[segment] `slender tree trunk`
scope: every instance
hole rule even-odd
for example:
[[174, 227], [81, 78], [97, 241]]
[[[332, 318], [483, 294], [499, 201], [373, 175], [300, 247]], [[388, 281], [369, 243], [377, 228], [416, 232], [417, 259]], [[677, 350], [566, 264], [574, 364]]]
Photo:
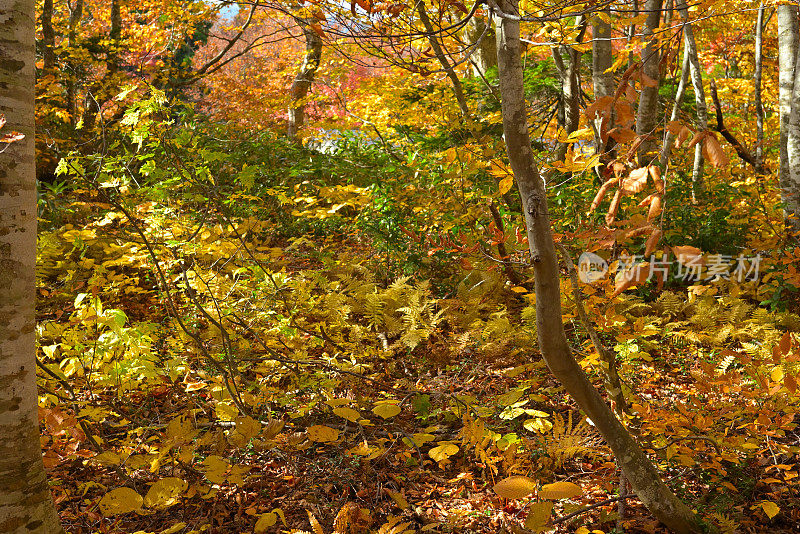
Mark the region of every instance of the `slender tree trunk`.
[[478, 76], [485, 77], [489, 69], [497, 66], [496, 39], [492, 20], [489, 14], [486, 19], [476, 16], [472, 17], [466, 27], [465, 36], [467, 45], [477, 44], [477, 48], [472, 56], [472, 70], [474, 76]]
[[[78, 90], [77, 81], [77, 72], [75, 72], [75, 65], [67, 58], [67, 78], [66, 87], [67, 109], [69, 116], [71, 126], [75, 127], [78, 121], [78, 115], [77, 94]], [[70, 49], [74, 48], [76, 44], [77, 30], [83, 15], [83, 0], [76, 0], [74, 6], [70, 6], [70, 13], [68, 35], [67, 41]]]
[[16, 131], [25, 135], [24, 139], [10, 144], [0, 142], [0, 205], [0, 343], [0, 531], [6, 533], [35, 533], [50, 534], [63, 532], [52, 500], [43, 465], [39, 435], [36, 380], [34, 299], [35, 295], [36, 201], [34, 139], [35, 47], [34, 39], [35, 7], [33, 0], [0, 0], [0, 88], [0, 113], [5, 114], [8, 121], [3, 132]]
[[762, 98], [762, 76], [763, 54], [763, 37], [764, 17], [765, 7], [762, 1], [759, 7], [755, 31], [754, 84], [754, 96], [756, 116], [757, 136], [755, 154], [757, 169], [758, 174], [763, 174], [763, 151], [764, 129], [764, 120], [765, 116]]
[[[675, 121], [678, 119], [681, 103], [685, 95], [686, 87], [688, 83], [690, 68], [690, 61], [688, 52], [688, 48], [685, 47], [681, 72], [681, 77], [676, 92], [675, 99], [670, 117], [670, 121]], [[665, 132], [664, 142], [662, 146], [659, 164], [665, 169], [670, 158], [674, 136], [668, 128]]]
[[298, 19], [304, 35], [306, 47], [306, 53], [301, 67], [292, 84], [290, 91], [290, 103], [288, 111], [288, 123], [287, 134], [290, 139], [297, 140], [297, 136], [305, 121], [305, 103], [301, 101], [306, 98], [313, 82], [320, 63], [323, 43], [320, 35], [311, 27], [312, 21], [304, 19]]
[[660, 57], [657, 37], [655, 33], [661, 20], [661, 0], [645, 0], [645, 10], [648, 14], [643, 32], [643, 38], [647, 43], [642, 53], [642, 74], [648, 78], [642, 82], [641, 92], [636, 122], [636, 133], [642, 140], [638, 150], [638, 157], [639, 165], [643, 166], [649, 163], [650, 154], [656, 147], [656, 142], [654, 134], [658, 121], [658, 86], [660, 79]]
[[[631, 24], [627, 29], [627, 43], [630, 44], [636, 34], [636, 24]], [[632, 16], [635, 17], [639, 15], [638, 0], [632, 0]], [[635, 63], [635, 59], [633, 53], [629, 51], [628, 56], [628, 67], [631, 67]]]
[[[800, 199], [797, 195], [800, 191], [800, 183], [793, 180], [791, 168], [794, 151], [790, 154], [789, 145], [796, 145], [797, 132], [792, 132], [791, 117], [793, 109], [795, 89], [795, 74], [798, 46], [798, 6], [790, 4], [777, 4], [778, 36], [779, 82], [780, 132], [780, 156], [779, 179], [785, 216], [800, 214]], [[789, 226], [795, 228], [800, 228], [800, 223], [796, 221]]]
[[451, 82], [462, 117], [466, 119], [470, 117], [470, 111], [466, 99], [462, 84], [458, 76], [446, 55], [437, 38], [437, 31], [434, 27], [428, 15], [423, 0], [417, 1], [417, 11], [426, 33], [427, 39], [433, 51], [435, 56]]
[[[613, 451], [624, 473], [639, 497], [652, 513], [675, 533], [700, 533], [702, 528], [696, 515], [670, 491], [660, 478], [658, 472], [628, 431], [623, 427], [610, 408], [590, 382], [572, 355], [563, 327], [560, 302], [559, 272], [548, 212], [546, 191], [533, 156], [527, 125], [527, 111], [524, 94], [519, 22], [514, 20], [499, 18], [497, 32], [498, 58], [498, 75], [501, 93], [503, 124], [507, 153], [522, 200], [531, 256], [535, 273], [536, 319], [540, 350], [551, 371], [592, 421]], [[500, 0], [499, 7], [504, 13], [518, 13], [518, 0]]]
[[107, 68], [110, 74], [114, 74], [118, 71], [120, 66], [119, 57], [119, 53], [121, 44], [122, 30], [121, 5], [121, 0], [112, 0], [111, 5], [111, 26], [109, 36], [111, 44], [111, 48], [108, 54]]
[[[578, 129], [580, 117], [578, 73], [578, 65], [579, 57], [578, 52], [567, 46], [561, 46], [552, 49], [552, 53], [556, 67], [559, 72], [562, 93], [560, 97], [559, 106], [561, 106], [559, 126], [564, 129], [565, 133], [570, 134]], [[558, 143], [555, 156], [555, 161], [563, 161], [570, 143]], [[564, 63], [564, 55], [568, 59]]]
[[52, 73], [54, 69], [56, 60], [55, 53], [55, 34], [52, 22], [53, 12], [54, 11], [53, 0], [44, 0], [41, 15], [42, 39], [42, 47], [43, 71], [48, 74]]
[[[594, 19], [592, 27], [592, 80], [595, 100], [605, 96], [612, 96], [614, 92], [614, 74], [608, 70], [612, 67], [613, 61], [611, 33], [612, 29], [611, 24], [602, 20], [599, 16]], [[600, 12], [606, 17], [610, 17], [610, 8], [607, 7]]]
[[[609, 69], [613, 66], [613, 59], [611, 35], [611, 24], [601, 19], [600, 14], [606, 17], [610, 17], [610, 8], [606, 7], [594, 18], [592, 29], [592, 80], [595, 100], [614, 95], [614, 75]], [[596, 119], [595, 124], [596, 137], [595, 141], [597, 153], [603, 154], [607, 149], [602, 140], [603, 119]], [[606, 131], [613, 128], [614, 114], [612, 110], [605, 126]], [[602, 161], [607, 161], [610, 157], [604, 157]], [[613, 143], [613, 139], [609, 138], [609, 143]]]
[[[553, 58], [560, 75], [562, 89], [561, 102], [563, 110], [563, 128], [568, 135], [578, 130], [580, 119], [580, 83], [579, 79], [580, 69], [580, 59], [581, 55], [579, 51], [570, 46], [563, 45], [552, 49]], [[555, 160], [563, 162], [570, 143], [559, 143], [556, 152]], [[580, 16], [575, 25], [585, 26], [585, 19]], [[584, 30], [581, 30], [576, 40], [577, 44], [581, 42]], [[563, 59], [565, 56], [567, 60], [565, 64]]]
[[[697, 126], [701, 131], [708, 130], [708, 115], [703, 86], [702, 73], [699, 62], [697, 48], [692, 26], [689, 20], [689, 15], [686, 0], [679, 0], [678, 6], [684, 25], [684, 40], [686, 49], [690, 62], [690, 73], [695, 96], [697, 119]], [[697, 143], [695, 149], [692, 177], [692, 201], [696, 202], [698, 194], [703, 190], [703, 167], [704, 161], [701, 143]]]

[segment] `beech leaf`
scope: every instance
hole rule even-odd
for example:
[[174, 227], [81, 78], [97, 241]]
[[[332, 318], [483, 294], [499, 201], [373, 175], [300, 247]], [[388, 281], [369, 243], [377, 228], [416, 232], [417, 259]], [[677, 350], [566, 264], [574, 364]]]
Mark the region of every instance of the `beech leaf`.
[[307, 429], [308, 438], [312, 441], [322, 443], [336, 441], [339, 436], [339, 430], [323, 425], [313, 425]]
[[581, 487], [573, 483], [564, 481], [560, 481], [542, 486], [538, 493], [539, 497], [543, 499], [564, 499], [576, 497], [583, 493]]
[[507, 499], [515, 500], [524, 498], [533, 493], [536, 488], [536, 480], [525, 476], [512, 476], [498, 482], [492, 489], [501, 497]]
[[397, 404], [389, 403], [381, 403], [373, 408], [372, 412], [384, 419], [388, 419], [396, 416], [401, 412], [401, 408]]
[[121, 487], [113, 490], [105, 494], [101, 499], [99, 503], [99, 507], [102, 514], [107, 517], [139, 510], [143, 504], [143, 497], [131, 488]]

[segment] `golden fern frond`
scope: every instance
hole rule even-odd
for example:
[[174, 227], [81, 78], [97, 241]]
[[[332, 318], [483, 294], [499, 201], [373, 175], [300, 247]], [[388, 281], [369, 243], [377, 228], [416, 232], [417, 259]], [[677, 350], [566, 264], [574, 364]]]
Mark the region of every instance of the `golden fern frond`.
[[546, 452], [553, 460], [555, 469], [563, 467], [566, 461], [576, 457], [598, 455], [600, 442], [596, 433], [585, 420], [581, 420], [574, 424], [571, 411], [566, 422], [560, 414], [555, 414], [553, 418], [553, 426], [549, 433], [545, 434], [543, 439]]
[[717, 374], [725, 374], [730, 366], [736, 359], [734, 355], [729, 355], [724, 357], [716, 369]]
[[737, 534], [739, 526], [733, 519], [729, 517], [725, 514], [719, 512], [715, 512], [710, 514], [722, 534]]
[[685, 299], [681, 296], [673, 292], [665, 292], [660, 295], [656, 302], [658, 308], [662, 314], [676, 315], [683, 311], [685, 304]]

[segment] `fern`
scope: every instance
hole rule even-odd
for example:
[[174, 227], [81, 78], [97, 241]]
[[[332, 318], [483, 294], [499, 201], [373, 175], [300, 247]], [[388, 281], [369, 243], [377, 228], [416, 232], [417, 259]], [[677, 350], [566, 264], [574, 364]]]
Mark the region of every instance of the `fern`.
[[555, 469], [562, 468], [568, 460], [578, 457], [596, 457], [601, 453], [599, 437], [594, 430], [585, 420], [581, 420], [574, 424], [571, 411], [566, 422], [560, 414], [556, 414], [553, 418], [553, 426], [549, 433], [540, 438], [547, 455], [553, 460]]

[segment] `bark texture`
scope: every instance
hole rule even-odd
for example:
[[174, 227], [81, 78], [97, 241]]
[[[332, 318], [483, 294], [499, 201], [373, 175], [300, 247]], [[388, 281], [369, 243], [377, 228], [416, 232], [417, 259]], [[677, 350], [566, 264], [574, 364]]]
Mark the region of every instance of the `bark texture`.
[[[544, 184], [534, 159], [527, 127], [527, 115], [524, 94], [518, 21], [500, 18], [497, 29], [498, 73], [502, 102], [503, 123], [507, 153], [522, 200], [531, 254], [535, 272], [536, 319], [540, 350], [549, 368], [601, 433], [613, 451], [624, 473], [641, 500], [655, 516], [675, 533], [703, 532], [700, 522], [693, 512], [673, 494], [660, 478], [656, 469], [630, 434], [622, 425], [588, 379], [572, 355], [563, 328], [560, 303], [559, 270], [551, 230]], [[504, 13], [518, 13], [518, 0], [502, 0], [497, 4]]]
[[[679, 118], [680, 105], [684, 97], [689, 77], [690, 65], [688, 51], [685, 47], [681, 73], [681, 77], [678, 84], [672, 110], [670, 116], [670, 121], [675, 121]], [[668, 128], [665, 132], [664, 140], [661, 151], [660, 162], [661, 167], [665, 170], [671, 155], [672, 145], [675, 137]]]
[[290, 103], [288, 111], [288, 123], [287, 134], [290, 139], [297, 139], [298, 133], [305, 121], [305, 105], [303, 101], [307, 96], [313, 82], [320, 63], [323, 45], [321, 36], [311, 27], [312, 21], [300, 18], [299, 23], [303, 31], [306, 47], [306, 53], [301, 67], [292, 84], [290, 91]]
[[[684, 25], [683, 29], [686, 52], [689, 58], [691, 79], [695, 97], [698, 130], [704, 131], [708, 129], [708, 114], [703, 86], [702, 73], [698, 57], [697, 47], [690, 20], [686, 0], [680, 0], [678, 6]], [[697, 195], [703, 188], [703, 169], [704, 159], [700, 142], [695, 147], [694, 161], [692, 175], [692, 200], [696, 201]]]
[[[567, 134], [573, 133], [578, 129], [580, 118], [580, 107], [579, 102], [580, 90], [579, 81], [580, 53], [567, 45], [552, 49], [553, 58], [560, 77], [562, 92], [560, 102], [562, 109], [563, 122], [561, 125]], [[556, 150], [555, 160], [560, 161], [564, 160], [568, 147], [568, 143], [559, 143]]]
[[800, 230], [800, 158], [800, 84], [795, 84], [795, 75], [798, 56], [798, 6], [790, 4], [779, 4], [777, 8], [778, 32], [779, 80], [780, 132], [780, 155], [779, 178], [782, 200], [790, 229]]
[[0, 142], [0, 172], [0, 532], [17, 534], [26, 533], [54, 534], [63, 532], [52, 501], [42, 462], [38, 425], [34, 327], [35, 323], [34, 307], [36, 234], [36, 199], [34, 153], [34, 27], [35, 13], [33, 0], [0, 0], [0, 99], [0, 111], [8, 121], [3, 131], [16, 131], [24, 134], [25, 138], [9, 145]]
[[765, 7], [763, 1], [759, 7], [755, 31], [754, 79], [754, 96], [756, 116], [757, 138], [755, 153], [756, 164], [758, 173], [763, 173], [763, 151], [764, 129], [764, 120], [765, 116], [762, 98], [762, 76], [763, 54], [763, 35]]
[[55, 66], [56, 57], [55, 56], [55, 34], [52, 22], [54, 10], [53, 0], [44, 0], [41, 15], [42, 41], [43, 72], [50, 74]]
[[[595, 101], [607, 96], [614, 96], [614, 73], [609, 70], [613, 64], [613, 59], [611, 35], [612, 26], [598, 15], [593, 19], [592, 28], [592, 81]], [[613, 158], [613, 138], [609, 137], [604, 144], [602, 140], [603, 118], [598, 118], [594, 122], [596, 152], [601, 154], [601, 161], [606, 163]], [[605, 131], [611, 130], [614, 126], [614, 114], [612, 109], [611, 115], [607, 120]], [[600, 13], [606, 18], [611, 17], [610, 8], [606, 7]]]
[[491, 17], [487, 17], [488, 21], [481, 17], [477, 16], [473, 16], [468, 23], [464, 34], [467, 44], [474, 44], [478, 46], [471, 58], [473, 75], [478, 76], [485, 77], [489, 69], [497, 66], [496, 41], [495, 34], [492, 22]]
[[636, 134], [642, 138], [637, 154], [640, 166], [648, 165], [656, 146], [656, 139], [654, 134], [658, 121], [658, 86], [660, 79], [660, 56], [656, 31], [660, 24], [662, 0], [646, 0], [644, 10], [648, 13], [645, 26], [643, 30], [643, 40], [647, 43], [642, 53], [642, 74], [648, 78], [642, 85], [636, 121]]

